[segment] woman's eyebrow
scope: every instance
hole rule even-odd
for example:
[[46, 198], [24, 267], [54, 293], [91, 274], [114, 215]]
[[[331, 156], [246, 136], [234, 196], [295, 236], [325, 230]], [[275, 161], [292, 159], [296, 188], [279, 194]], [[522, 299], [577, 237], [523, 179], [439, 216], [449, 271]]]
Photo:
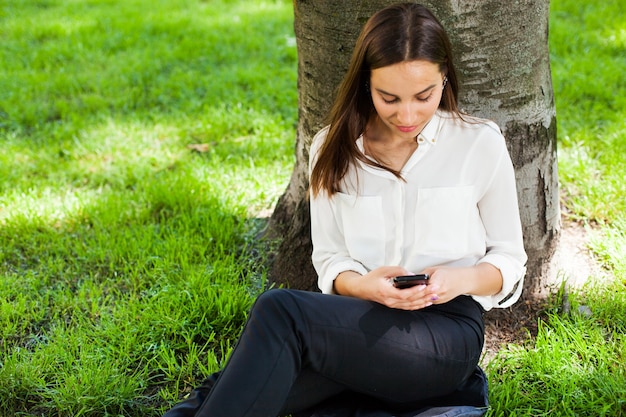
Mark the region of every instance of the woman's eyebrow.
[[[438, 85], [436, 84], [432, 84], [423, 90], [415, 94], [416, 96], [419, 95], [420, 95], [432, 89]], [[375, 90], [380, 93], [386, 95], [395, 97], [399, 97], [394, 94], [390, 93], [378, 88], [375, 89]]]

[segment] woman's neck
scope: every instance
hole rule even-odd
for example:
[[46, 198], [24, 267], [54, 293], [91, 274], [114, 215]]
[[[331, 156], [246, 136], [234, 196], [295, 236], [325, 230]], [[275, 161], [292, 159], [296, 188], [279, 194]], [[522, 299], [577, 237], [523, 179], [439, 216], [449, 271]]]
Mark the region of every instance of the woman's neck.
[[375, 160], [382, 165], [395, 171], [399, 172], [404, 166], [418, 147], [418, 143], [416, 138], [408, 139], [392, 134], [377, 117], [369, 122], [363, 135], [363, 143], [365, 154]]

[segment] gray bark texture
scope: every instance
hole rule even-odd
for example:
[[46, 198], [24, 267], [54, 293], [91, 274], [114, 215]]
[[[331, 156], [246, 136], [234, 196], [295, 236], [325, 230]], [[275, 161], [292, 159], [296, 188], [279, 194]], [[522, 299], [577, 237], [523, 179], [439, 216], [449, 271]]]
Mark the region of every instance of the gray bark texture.
[[[451, 38], [461, 82], [460, 107], [468, 113], [494, 120], [503, 130], [515, 169], [526, 250], [529, 256], [525, 295], [536, 293], [556, 245], [560, 224], [556, 146], [555, 109], [550, 69], [548, 43], [549, 0], [519, 0], [511, 3], [498, 0], [426, 0], [421, 3], [430, 8], [446, 28]], [[342, 1], [326, 0], [294, 0], [295, 21], [294, 25], [298, 48], [299, 117], [296, 148], [297, 161], [289, 185], [277, 204], [268, 229], [270, 236], [280, 236], [282, 241], [274, 260], [271, 276], [273, 282], [295, 288], [316, 290], [316, 275], [311, 264], [310, 224], [307, 198], [308, 176], [308, 150], [312, 137], [323, 126], [336, 89], [347, 68], [353, 46], [363, 23], [376, 11], [397, 1], [381, 0]]]

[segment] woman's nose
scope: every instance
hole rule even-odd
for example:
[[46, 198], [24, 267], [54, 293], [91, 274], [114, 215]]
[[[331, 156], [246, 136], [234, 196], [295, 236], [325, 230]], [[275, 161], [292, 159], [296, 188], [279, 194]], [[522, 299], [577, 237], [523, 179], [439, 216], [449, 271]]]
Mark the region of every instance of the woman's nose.
[[400, 106], [398, 110], [397, 117], [398, 121], [401, 125], [408, 126], [412, 126], [415, 118], [416, 112], [415, 106], [411, 103], [407, 103]]

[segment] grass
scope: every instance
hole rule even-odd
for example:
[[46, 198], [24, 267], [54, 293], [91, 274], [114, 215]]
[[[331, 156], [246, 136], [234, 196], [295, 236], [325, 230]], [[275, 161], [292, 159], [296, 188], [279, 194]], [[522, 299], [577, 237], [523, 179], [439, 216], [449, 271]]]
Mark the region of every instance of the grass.
[[[254, 237], [264, 222], [256, 218], [271, 209], [287, 184], [294, 158], [293, 149], [297, 116], [296, 57], [291, 2], [263, 0], [132, 0], [121, 2], [106, 0], [0, 0], [0, 294], [0, 416], [158, 416], [207, 374], [219, 368], [232, 349], [252, 301], [265, 285], [264, 251]], [[621, 218], [624, 211], [625, 84], [620, 75], [625, 64], [626, 23], [620, 2], [552, 0], [551, 46], [559, 130], [560, 180], [568, 216], [585, 224], [593, 235], [591, 249], [617, 279], [611, 284], [597, 283], [570, 294], [571, 312], [564, 312], [557, 293], [535, 339], [503, 349], [487, 369], [492, 383], [490, 415], [626, 415], [624, 402], [626, 225]]]
[[550, 42], [557, 110], [559, 145], [559, 162], [561, 186], [566, 198], [565, 205], [576, 219], [590, 223], [611, 224], [623, 230], [623, 225], [615, 225], [626, 210], [626, 186], [623, 174], [626, 170], [626, 82], [621, 74], [626, 66], [626, 24], [624, 5], [617, 1], [601, 1], [581, 2], [573, 0], [552, 1]]
[[218, 369], [231, 350], [251, 304], [266, 280], [253, 239], [261, 224], [254, 217], [272, 207], [286, 185], [293, 160], [293, 142], [297, 111], [296, 59], [291, 6], [288, 2], [50, 1], [1, 2], [0, 131], [3, 150], [0, 161], [0, 415], [113, 416], [155, 416], [208, 373]]
[[[538, 336], [521, 345], [512, 345], [502, 351], [488, 366], [491, 388], [490, 392], [492, 407], [489, 416], [620, 416], [626, 414], [626, 369], [624, 365], [626, 358], [626, 295], [622, 283], [615, 282], [606, 287], [587, 286], [584, 293], [570, 294], [571, 311], [565, 312], [560, 308], [553, 308], [544, 320], [539, 321]], [[555, 306], [560, 304], [563, 294], [559, 292], [551, 302]]]

